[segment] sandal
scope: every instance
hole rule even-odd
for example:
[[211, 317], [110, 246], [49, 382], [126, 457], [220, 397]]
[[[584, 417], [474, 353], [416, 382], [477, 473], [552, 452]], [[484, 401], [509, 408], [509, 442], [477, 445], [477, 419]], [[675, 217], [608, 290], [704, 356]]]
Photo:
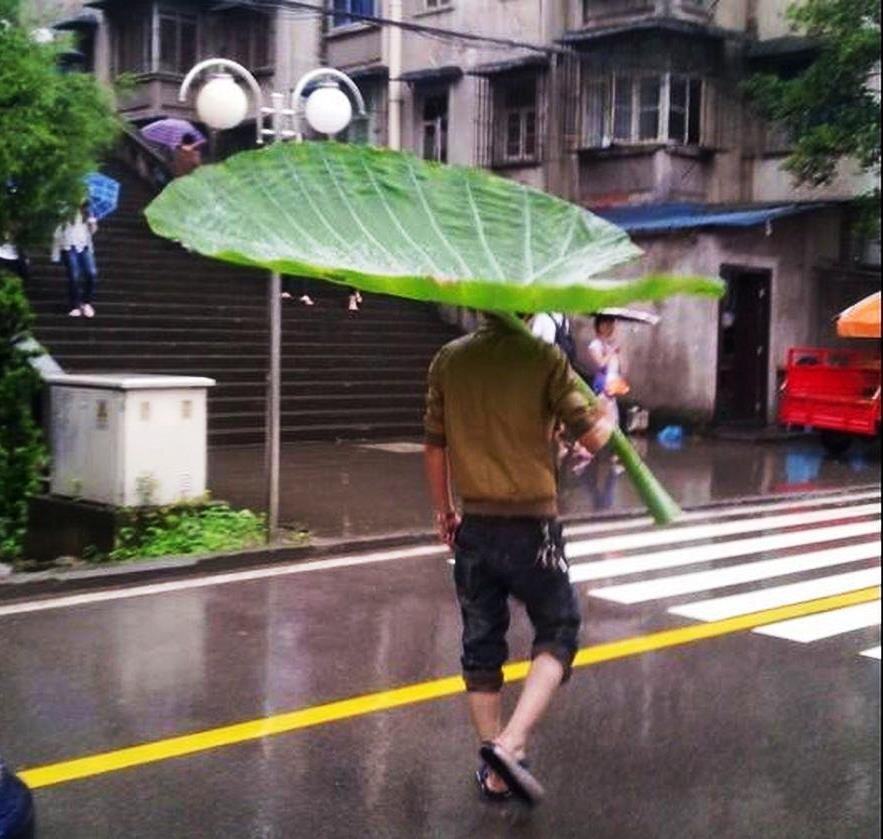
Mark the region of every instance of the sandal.
[[520, 761], [507, 750], [498, 744], [491, 742], [483, 742], [480, 749], [480, 756], [485, 762], [501, 779], [507, 786], [513, 795], [530, 806], [536, 805], [543, 799], [545, 792], [542, 786], [530, 772], [525, 761]]

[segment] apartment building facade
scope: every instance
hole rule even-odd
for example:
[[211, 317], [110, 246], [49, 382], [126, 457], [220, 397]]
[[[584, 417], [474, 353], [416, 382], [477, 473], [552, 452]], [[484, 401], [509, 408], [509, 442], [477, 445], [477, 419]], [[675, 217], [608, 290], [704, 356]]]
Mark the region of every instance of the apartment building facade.
[[[788, 0], [328, 0], [299, 4], [244, 0], [223, 4], [186, 0], [93, 0], [91, 30], [94, 72], [108, 80], [123, 73], [135, 74], [135, 87], [119, 106], [136, 124], [165, 115], [194, 115], [176, 96], [182, 74], [199, 59], [218, 54], [243, 62], [268, 89], [290, 90], [302, 73], [322, 63], [344, 70], [358, 83], [368, 106], [368, 120], [349, 129], [347, 140], [406, 149], [433, 161], [480, 166], [586, 206], [627, 227], [647, 253], [624, 274], [660, 270], [725, 276], [730, 290], [724, 301], [674, 300], [660, 305], [661, 327], [631, 330], [623, 341], [635, 393], [650, 409], [686, 413], [699, 420], [763, 422], [774, 418], [777, 371], [789, 346], [833, 341], [828, 324], [833, 311], [879, 281], [879, 253], [853, 253], [847, 235], [847, 201], [868, 185], [845, 161], [840, 177], [826, 190], [797, 190], [782, 166], [790, 145], [777, 129], [760, 120], [742, 95], [741, 82], [755, 70], [794, 72], [813, 59], [813, 45], [791, 33], [784, 15]], [[387, 25], [375, 18], [420, 25], [420, 31]]]

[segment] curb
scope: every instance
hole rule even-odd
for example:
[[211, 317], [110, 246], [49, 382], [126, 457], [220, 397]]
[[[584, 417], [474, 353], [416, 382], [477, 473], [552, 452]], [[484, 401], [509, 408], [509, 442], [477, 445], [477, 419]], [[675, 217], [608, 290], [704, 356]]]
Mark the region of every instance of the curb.
[[[375, 537], [340, 539], [321, 539], [310, 545], [294, 547], [290, 546], [265, 547], [230, 553], [152, 559], [118, 565], [97, 566], [72, 570], [54, 569], [38, 572], [22, 572], [0, 578], [0, 602], [10, 602], [102, 588], [119, 587], [252, 568], [315, 560], [370, 551], [400, 548], [423, 544], [436, 538], [433, 530], [420, 530]], [[764, 502], [775, 503], [787, 500], [797, 501], [840, 496], [846, 491], [850, 493], [881, 491], [880, 483], [852, 485], [833, 489], [798, 492], [790, 494], [741, 496], [689, 507], [690, 512], [712, 511], [724, 507], [740, 507]], [[565, 515], [560, 518], [566, 525], [643, 518], [647, 512], [642, 508], [627, 508], [590, 515]]]

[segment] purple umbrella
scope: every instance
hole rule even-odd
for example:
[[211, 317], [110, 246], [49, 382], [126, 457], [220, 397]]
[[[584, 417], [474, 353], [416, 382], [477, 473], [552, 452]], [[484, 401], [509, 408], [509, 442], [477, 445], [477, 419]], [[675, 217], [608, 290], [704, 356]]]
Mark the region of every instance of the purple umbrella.
[[196, 144], [200, 145], [206, 142], [204, 135], [194, 126], [186, 120], [171, 118], [166, 118], [151, 123], [141, 129], [141, 133], [144, 138], [152, 142], [173, 148], [177, 148], [181, 144], [183, 135], [192, 134], [196, 139]]

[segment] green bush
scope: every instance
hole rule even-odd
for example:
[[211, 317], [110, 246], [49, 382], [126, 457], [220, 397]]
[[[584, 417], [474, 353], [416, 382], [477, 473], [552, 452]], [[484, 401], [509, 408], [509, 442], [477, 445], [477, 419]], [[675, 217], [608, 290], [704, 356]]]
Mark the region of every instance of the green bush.
[[32, 408], [41, 388], [40, 375], [29, 365], [29, 354], [16, 346], [16, 342], [28, 334], [33, 317], [18, 278], [0, 271], [0, 559], [13, 559], [20, 554], [27, 521], [27, 497], [38, 489], [41, 470], [46, 458], [40, 430], [33, 416]]
[[120, 122], [115, 113], [111, 93], [90, 74], [61, 72], [58, 67], [59, 54], [66, 48], [65, 43], [41, 44], [36, 42], [19, 14], [17, 0], [0, 0], [0, 182], [0, 240], [8, 238], [23, 248], [45, 249], [56, 225], [70, 215], [84, 195], [83, 176], [97, 168], [105, 152], [112, 147], [119, 133]]
[[175, 555], [238, 550], [262, 544], [265, 536], [265, 517], [247, 510], [234, 510], [227, 503], [216, 502], [208, 504], [177, 505], [163, 508], [137, 509], [127, 512], [128, 523], [120, 529], [116, 547], [104, 560], [114, 561]]

